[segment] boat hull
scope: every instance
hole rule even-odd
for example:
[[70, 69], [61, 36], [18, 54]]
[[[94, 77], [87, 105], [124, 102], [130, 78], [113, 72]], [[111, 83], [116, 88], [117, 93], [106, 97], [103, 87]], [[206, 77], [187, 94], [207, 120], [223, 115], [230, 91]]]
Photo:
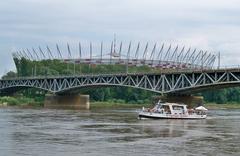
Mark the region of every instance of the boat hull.
[[139, 117], [140, 119], [144, 118], [159, 119], [188, 119], [195, 120], [202, 119], [206, 119], [207, 116], [205, 115], [175, 115], [167, 114], [151, 113], [141, 112], [140, 114], [139, 112]]

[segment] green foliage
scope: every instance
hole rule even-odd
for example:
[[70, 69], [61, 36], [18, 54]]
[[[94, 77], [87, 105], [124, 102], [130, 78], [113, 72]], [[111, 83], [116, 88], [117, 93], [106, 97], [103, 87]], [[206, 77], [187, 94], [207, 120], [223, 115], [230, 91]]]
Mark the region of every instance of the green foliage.
[[202, 95], [203, 95], [206, 102], [215, 102], [219, 104], [232, 103], [240, 103], [240, 88], [228, 88], [226, 89], [217, 90], [211, 91], [207, 91], [202, 93]]
[[105, 101], [119, 103], [129, 103], [133, 104], [134, 103], [139, 104], [150, 103], [152, 96], [156, 95], [155, 94], [155, 93], [139, 89], [122, 87], [112, 87], [110, 88], [98, 88], [93, 90], [83, 91], [81, 92], [84, 94], [89, 94], [92, 101]]
[[3, 96], [5, 97], [0, 97], [0, 104], [6, 104], [10, 106], [22, 105], [37, 104], [39, 103], [35, 102], [33, 98], [23, 97], [13, 97]]
[[5, 103], [9, 105], [15, 105], [19, 104], [19, 101], [16, 99], [12, 97], [2, 97], [0, 98], [0, 102], [1, 104]]
[[[84, 64], [64, 63], [63, 61], [57, 60], [52, 60], [32, 61], [24, 58], [18, 59], [14, 58], [15, 65], [17, 70], [18, 76], [46, 76], [63, 75], [84, 74], [88, 74], [95, 73], [93, 74], [104, 73], [126, 73], [126, 65], [96, 65]], [[149, 72], [153, 71], [156, 72], [160, 72], [159, 69], [154, 69], [147, 66], [142, 66], [138, 67], [134, 66], [130, 66], [128, 68], [128, 72], [130, 73]]]
[[2, 80], [3, 79], [16, 78], [17, 76], [17, 74], [15, 72], [11, 71], [6, 74], [7, 75], [2, 76]]

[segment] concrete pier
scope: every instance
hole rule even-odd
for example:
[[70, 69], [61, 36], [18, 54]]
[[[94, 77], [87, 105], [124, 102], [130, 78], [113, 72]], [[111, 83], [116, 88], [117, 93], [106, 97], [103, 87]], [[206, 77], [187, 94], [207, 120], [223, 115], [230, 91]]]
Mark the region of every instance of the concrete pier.
[[89, 95], [74, 94], [72, 95], [61, 95], [47, 94], [45, 98], [44, 107], [44, 108], [55, 109], [73, 109], [82, 110], [86, 110], [90, 109]]
[[203, 105], [203, 97], [201, 96], [184, 95], [183, 95], [170, 95], [166, 96], [159, 96], [154, 98], [154, 100], [155, 102], [159, 100], [160, 98], [162, 102], [163, 101], [166, 102], [179, 103], [183, 103], [189, 106], [190, 107], [195, 107], [201, 105]]

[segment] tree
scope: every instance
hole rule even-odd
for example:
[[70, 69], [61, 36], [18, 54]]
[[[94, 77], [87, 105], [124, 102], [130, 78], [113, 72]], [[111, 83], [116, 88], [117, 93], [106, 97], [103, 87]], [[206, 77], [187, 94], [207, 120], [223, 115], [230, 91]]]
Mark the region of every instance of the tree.
[[9, 72], [3, 76], [2, 75], [2, 79], [16, 78], [17, 76], [17, 74], [15, 72], [11, 71]]

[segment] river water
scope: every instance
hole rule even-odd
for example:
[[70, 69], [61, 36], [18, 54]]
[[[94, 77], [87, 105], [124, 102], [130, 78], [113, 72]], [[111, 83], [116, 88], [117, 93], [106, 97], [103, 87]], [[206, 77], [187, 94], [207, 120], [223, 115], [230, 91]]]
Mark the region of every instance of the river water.
[[240, 156], [240, 110], [215, 110], [209, 111], [209, 117], [205, 120], [138, 120], [136, 110], [134, 109], [105, 109], [86, 111], [70, 111], [58, 110], [36, 109], [21, 109], [5, 108], [0, 110], [0, 156], [81, 156], [97, 156], [101, 155], [106, 156], [111, 156], [115, 155], [124, 156], [137, 156], [144, 155], [148, 156], [163, 155], [207, 155], [211, 156], [232, 155]]

